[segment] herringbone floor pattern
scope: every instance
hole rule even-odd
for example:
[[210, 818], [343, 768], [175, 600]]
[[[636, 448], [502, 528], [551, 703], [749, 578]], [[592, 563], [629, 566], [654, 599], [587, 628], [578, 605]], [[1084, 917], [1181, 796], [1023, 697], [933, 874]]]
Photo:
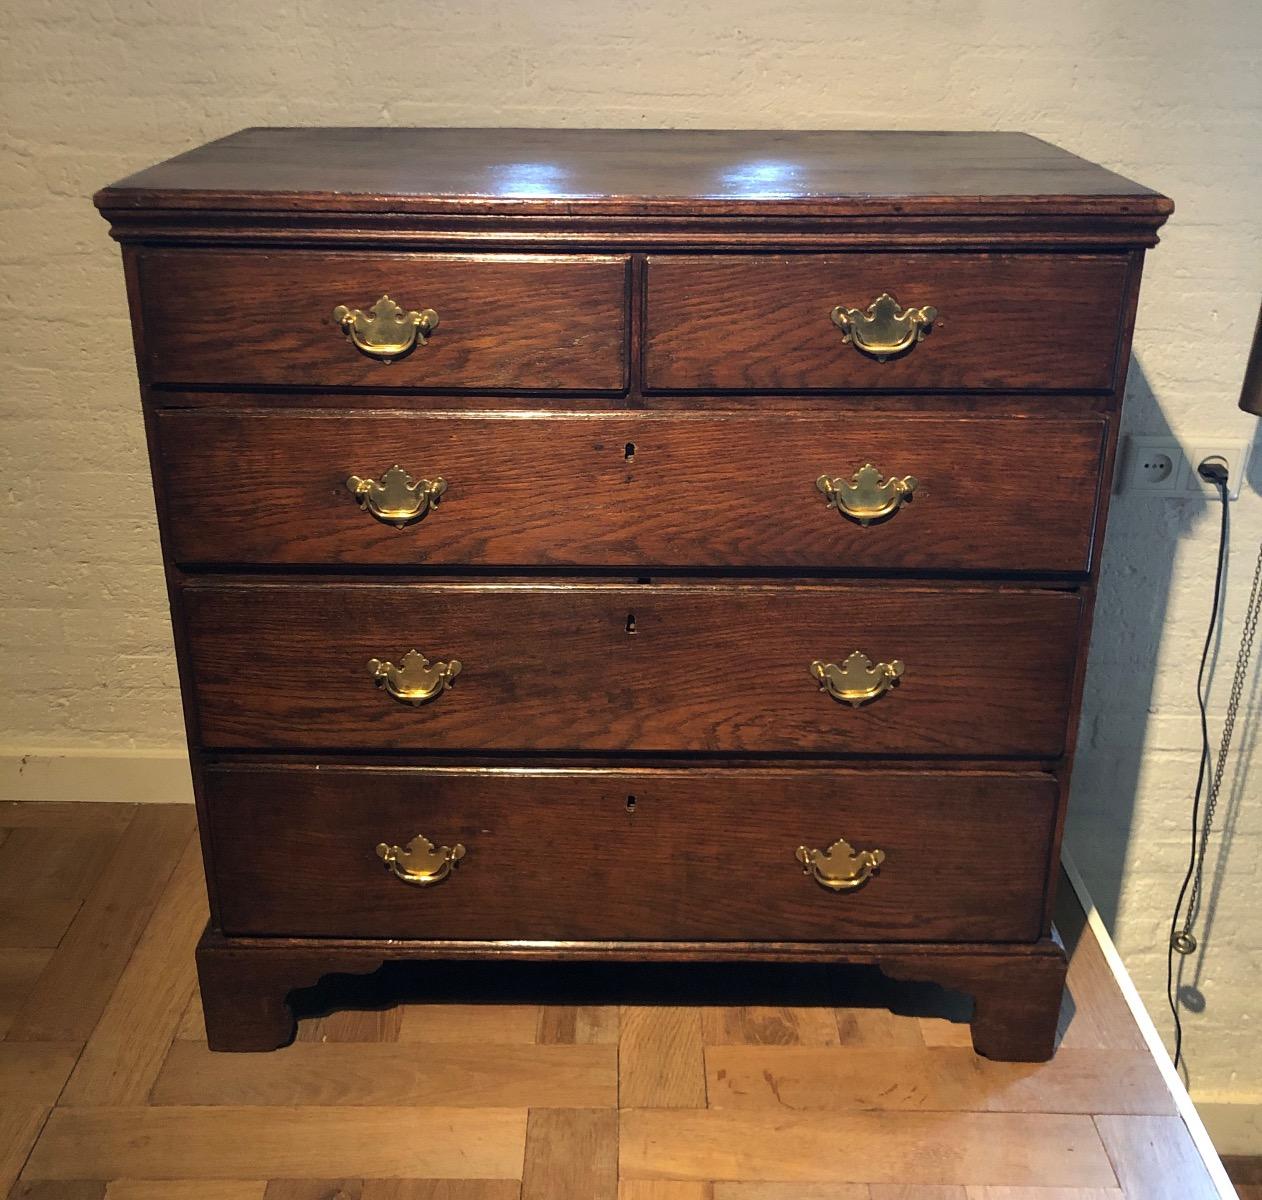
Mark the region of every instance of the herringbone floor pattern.
[[0, 1195], [25, 1200], [1090, 1200], [1195, 1200], [1215, 1194], [1095, 943], [1069, 909], [1062, 923], [1074, 948], [1061, 1048], [1051, 1064], [1035, 1066], [986, 1062], [968, 1049], [966, 1002], [932, 987], [887, 983], [870, 972], [842, 971], [397, 966], [367, 979], [342, 979], [306, 994], [297, 1043], [272, 1055], [211, 1055], [205, 1046], [191, 951], [207, 916], [191, 810], [183, 806], [0, 805]]

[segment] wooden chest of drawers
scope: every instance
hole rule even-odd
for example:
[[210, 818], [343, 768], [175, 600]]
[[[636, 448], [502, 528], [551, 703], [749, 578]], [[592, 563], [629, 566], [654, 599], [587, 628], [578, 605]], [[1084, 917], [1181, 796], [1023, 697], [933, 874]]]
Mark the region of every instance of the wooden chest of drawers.
[[396, 958], [831, 961], [865, 963], [972, 993], [974, 1046], [995, 1058], [1043, 1059], [1052, 1052], [1065, 963], [1049, 917], [1141, 259], [1172, 206], [1165, 198], [1034, 139], [1008, 134], [296, 129], [244, 131], [107, 187], [95, 199], [122, 242], [211, 898], [211, 922], [197, 954], [210, 1044], [217, 1049], [271, 1049], [293, 1036], [288, 994], [332, 971], [364, 971]]

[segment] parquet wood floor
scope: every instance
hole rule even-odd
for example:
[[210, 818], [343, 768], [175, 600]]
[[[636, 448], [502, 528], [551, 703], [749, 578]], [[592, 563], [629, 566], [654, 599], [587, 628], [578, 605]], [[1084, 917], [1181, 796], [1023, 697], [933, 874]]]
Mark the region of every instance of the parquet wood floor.
[[191, 952], [207, 916], [192, 810], [183, 806], [0, 805], [0, 1197], [21, 1200], [1172, 1200], [1196, 1200], [1216, 1194], [1095, 941], [1067, 901], [1060, 923], [1073, 952], [1059, 1053], [1045, 1066], [982, 1061], [968, 1047], [966, 1000], [931, 986], [889, 982], [867, 970], [621, 968], [395, 964], [368, 978], [336, 978], [303, 995], [298, 1039], [271, 1055], [213, 1055], [206, 1049]]

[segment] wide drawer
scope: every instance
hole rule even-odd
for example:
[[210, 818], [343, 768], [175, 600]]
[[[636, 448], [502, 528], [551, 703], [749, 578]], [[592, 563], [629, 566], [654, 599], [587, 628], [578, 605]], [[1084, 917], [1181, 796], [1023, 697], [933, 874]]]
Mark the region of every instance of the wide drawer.
[[[620, 390], [627, 384], [627, 260], [619, 257], [494, 256], [387, 253], [219, 252], [155, 251], [142, 256], [140, 273], [145, 371], [151, 383], [358, 387], [362, 388]], [[385, 362], [358, 348], [333, 317], [338, 305], [366, 313], [386, 294], [406, 311], [435, 310], [439, 324], [425, 344]], [[368, 347], [395, 344], [411, 332], [389, 332], [367, 329], [360, 338]]]
[[[887, 582], [859, 585], [614, 585], [196, 582], [182, 588], [189, 661], [202, 743], [209, 747], [767, 752], [1055, 757], [1063, 748], [1081, 605], [1076, 593], [1032, 589], [930, 588]], [[854, 653], [903, 673], [894, 685], [886, 673], [866, 674]], [[439, 663], [461, 662], [452, 686], [444, 690]], [[416, 705], [395, 698], [389, 690], [433, 699]], [[870, 687], [873, 700], [850, 704]]]
[[[175, 560], [188, 563], [650, 567], [663, 566], [1084, 572], [1089, 569], [1103, 435], [1101, 420], [924, 417], [851, 414], [537, 414], [531, 419], [483, 414], [203, 410], [161, 410], [157, 417], [169, 543]], [[871, 463], [881, 476], [869, 494], [854, 486], [858, 471]], [[431, 509], [421, 481], [442, 477], [446, 488]], [[393, 494], [382, 480], [398, 464], [411, 477]], [[838, 480], [842, 492], [831, 505], [818, 485], [821, 475]], [[382, 498], [357, 494], [347, 480], [372, 480]], [[916, 481], [904, 503], [889, 481]]]
[[[1034, 774], [786, 770], [432, 770], [325, 765], [266, 768], [209, 767], [204, 777], [219, 918], [225, 933], [446, 939], [1031, 940], [1038, 936], [1057, 797], [1055, 780]], [[397, 879], [376, 847], [398, 845], [401, 873], [440, 874], [444, 865], [408, 843], [420, 835], [437, 847], [463, 845], [466, 852], [446, 878], [426, 886]], [[824, 876], [853, 889], [831, 891], [805, 872], [796, 848], [827, 850], [843, 838], [851, 845], [855, 862], [839, 847], [822, 867]], [[885, 855], [875, 874], [860, 854], [879, 850]]]
[[[873, 253], [828, 255], [760, 256], [652, 256], [648, 261], [645, 387], [663, 390], [1083, 389], [1104, 391], [1113, 387], [1129, 261], [1122, 255]], [[882, 359], [858, 348], [858, 342], [889, 346], [914, 333], [908, 321], [895, 328], [866, 327], [850, 338], [831, 317], [835, 307], [866, 311], [883, 294], [895, 298], [899, 311], [934, 307], [937, 315], [923, 340]]]

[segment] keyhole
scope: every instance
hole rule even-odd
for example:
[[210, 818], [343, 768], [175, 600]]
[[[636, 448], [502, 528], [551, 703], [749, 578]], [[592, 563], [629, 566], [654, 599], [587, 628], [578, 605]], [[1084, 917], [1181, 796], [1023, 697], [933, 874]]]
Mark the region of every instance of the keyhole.
[[626, 442], [624, 449], [624, 459], [628, 462], [635, 462], [636, 446], [635, 442]]
[[625, 806], [626, 810], [629, 814], [633, 814], [636, 810], [637, 804], [636, 796], [632, 794], [627, 796]]
[[634, 634], [637, 632], [636, 625], [636, 619], [634, 613], [628, 613], [625, 625], [625, 632], [628, 634]]

